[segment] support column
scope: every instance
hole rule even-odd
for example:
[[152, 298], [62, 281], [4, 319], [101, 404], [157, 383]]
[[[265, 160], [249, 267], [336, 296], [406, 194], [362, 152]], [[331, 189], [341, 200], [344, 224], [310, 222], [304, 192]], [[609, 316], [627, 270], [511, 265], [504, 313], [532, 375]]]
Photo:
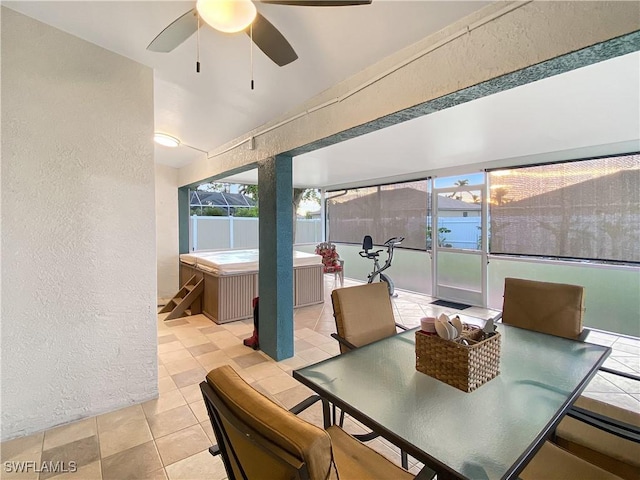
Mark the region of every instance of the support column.
[[189, 253], [189, 227], [190, 205], [189, 187], [180, 187], [178, 190], [178, 219], [179, 245], [179, 253]]
[[259, 275], [260, 319], [259, 333], [261, 350], [277, 361], [292, 357], [294, 353], [293, 334], [293, 238], [292, 175], [292, 157], [280, 155], [259, 164], [258, 169], [259, 203]]

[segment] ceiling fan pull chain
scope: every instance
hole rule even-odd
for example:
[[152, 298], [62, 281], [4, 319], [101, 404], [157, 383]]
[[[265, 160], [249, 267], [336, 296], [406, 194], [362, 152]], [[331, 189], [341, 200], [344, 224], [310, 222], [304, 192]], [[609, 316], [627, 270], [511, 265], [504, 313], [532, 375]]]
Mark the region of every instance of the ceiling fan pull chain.
[[250, 26], [250, 53], [251, 73], [251, 90], [254, 90], [253, 68], [253, 22]]
[[200, 33], [199, 35], [200, 29], [200, 16], [198, 13], [197, 18], [197, 26], [196, 35], [197, 41], [196, 39], [197, 49], [196, 69], [196, 73], [200, 73], [200, 60], [199, 62], [200, 54]]

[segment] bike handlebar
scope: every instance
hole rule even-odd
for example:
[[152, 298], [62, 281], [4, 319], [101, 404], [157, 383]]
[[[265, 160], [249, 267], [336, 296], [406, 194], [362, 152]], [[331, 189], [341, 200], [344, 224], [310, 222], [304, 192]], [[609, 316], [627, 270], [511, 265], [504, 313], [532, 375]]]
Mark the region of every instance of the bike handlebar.
[[361, 251], [360, 250], [359, 255], [364, 258], [371, 258], [379, 256], [379, 254], [384, 250], [378, 250], [374, 252], [369, 252]]
[[406, 238], [404, 237], [392, 237], [383, 244], [386, 246], [394, 246], [399, 244]]
[[[393, 237], [389, 239], [383, 244], [387, 249], [389, 255], [392, 255], [392, 251], [395, 246], [400, 244], [405, 238], [401, 236], [399, 237]], [[372, 259], [378, 257], [383, 250], [377, 250], [374, 252], [364, 251], [360, 251], [359, 254], [362, 258], [367, 258]]]

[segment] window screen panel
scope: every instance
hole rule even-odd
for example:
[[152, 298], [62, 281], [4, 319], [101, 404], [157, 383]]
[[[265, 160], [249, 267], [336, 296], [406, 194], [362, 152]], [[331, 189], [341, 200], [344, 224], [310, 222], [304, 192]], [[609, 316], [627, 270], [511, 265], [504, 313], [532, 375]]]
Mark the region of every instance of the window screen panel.
[[518, 168], [509, 170], [490, 171], [490, 253], [524, 255], [623, 262], [640, 262], [640, 155], [621, 156]]
[[409, 182], [361, 188], [338, 192], [330, 192], [327, 201], [327, 214], [328, 234], [330, 241], [337, 242], [361, 244], [365, 235], [371, 235], [375, 244], [380, 245], [390, 238], [398, 236], [406, 237], [401, 247], [422, 250], [426, 249], [428, 180], [420, 180]]

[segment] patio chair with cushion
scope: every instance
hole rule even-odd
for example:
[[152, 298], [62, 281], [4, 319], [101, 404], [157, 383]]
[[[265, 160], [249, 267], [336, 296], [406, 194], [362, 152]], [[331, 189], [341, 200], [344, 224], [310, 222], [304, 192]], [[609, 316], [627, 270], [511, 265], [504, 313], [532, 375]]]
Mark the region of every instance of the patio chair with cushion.
[[340, 258], [335, 245], [330, 242], [322, 242], [315, 247], [315, 254], [322, 256], [323, 268], [324, 273], [333, 273], [335, 282], [339, 277], [341, 287], [344, 286], [344, 260]]
[[[330, 426], [325, 430], [305, 421], [278, 405], [245, 382], [232, 367], [225, 365], [211, 371], [200, 385], [219, 448], [211, 453], [221, 454], [229, 480], [242, 479], [307, 479], [314, 480], [337, 479], [343, 480], [378, 479], [413, 479], [412, 475], [334, 425]], [[430, 478], [433, 474], [426, 468], [418, 477], [425, 475]], [[309, 406], [316, 399], [312, 397], [303, 403], [303, 407]]]
[[[589, 462], [615, 474], [619, 477], [636, 480], [640, 478], [640, 414], [583, 396], [581, 396], [557, 427], [553, 442]], [[505, 278], [505, 282], [502, 321], [508, 324], [553, 335], [583, 341], [589, 331], [583, 330], [584, 296], [584, 288], [580, 286], [511, 278]], [[623, 376], [640, 383], [640, 377], [603, 367], [600, 370]]]
[[[380, 282], [332, 290], [331, 296], [337, 332], [330, 335], [339, 342], [341, 353], [345, 353], [378, 340], [397, 334], [397, 329], [406, 330], [405, 325], [396, 324], [391, 301], [386, 284]], [[356, 438], [366, 441], [376, 437], [373, 433], [356, 435]], [[408, 460], [406, 453], [401, 451], [402, 466], [406, 468]], [[344, 420], [344, 412], [341, 412], [339, 423], [342, 427]]]
[[390, 336], [397, 333], [397, 327], [406, 331], [405, 325], [396, 324], [391, 301], [386, 284], [381, 282], [337, 289], [332, 292], [331, 297], [337, 333], [330, 335], [339, 342], [341, 353], [345, 353], [351, 350]]
[[537, 281], [515, 278], [505, 278], [502, 322], [524, 328], [567, 338], [578, 339], [582, 336], [583, 329], [582, 321], [584, 310], [584, 288], [580, 286]]
[[522, 480], [565, 480], [569, 479], [610, 480], [622, 480], [618, 476], [576, 456], [552, 443], [547, 440], [518, 477]]
[[557, 427], [555, 434], [554, 442], [568, 451], [622, 478], [630, 480], [636, 480], [640, 478], [640, 424], [640, 412], [627, 410], [592, 398], [581, 396], [575, 403], [573, 408]]

